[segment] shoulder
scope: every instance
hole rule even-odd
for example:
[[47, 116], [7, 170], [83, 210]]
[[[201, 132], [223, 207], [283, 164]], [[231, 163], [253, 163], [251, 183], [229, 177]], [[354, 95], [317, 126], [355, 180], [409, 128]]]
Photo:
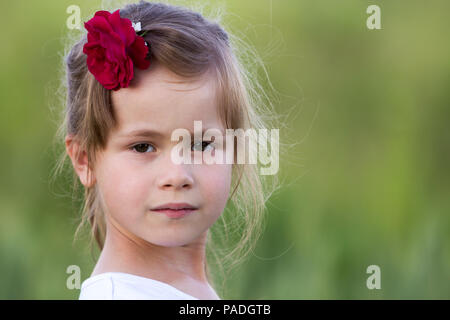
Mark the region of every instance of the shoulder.
[[113, 299], [113, 290], [114, 286], [112, 277], [105, 274], [94, 276], [87, 279], [82, 283], [80, 293], [79, 300], [109, 300]]
[[79, 299], [82, 300], [127, 300], [131, 299], [138, 300], [150, 299], [159, 300], [174, 300], [197, 299], [167, 284], [159, 281], [130, 274], [115, 272], [108, 272], [93, 276], [87, 279], [82, 284]]

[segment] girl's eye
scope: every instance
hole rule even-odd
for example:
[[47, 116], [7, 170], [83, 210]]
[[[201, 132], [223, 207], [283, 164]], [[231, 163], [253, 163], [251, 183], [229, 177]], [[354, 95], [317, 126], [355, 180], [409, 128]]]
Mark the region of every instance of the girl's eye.
[[213, 142], [214, 141], [201, 141], [199, 142], [193, 143], [191, 149], [193, 151], [201, 151], [203, 152], [208, 150], [208, 148], [211, 149], [211, 148], [214, 149]]
[[151, 145], [147, 143], [142, 143], [135, 145], [131, 148], [139, 153], [143, 153], [150, 152], [154, 151], [155, 148]]

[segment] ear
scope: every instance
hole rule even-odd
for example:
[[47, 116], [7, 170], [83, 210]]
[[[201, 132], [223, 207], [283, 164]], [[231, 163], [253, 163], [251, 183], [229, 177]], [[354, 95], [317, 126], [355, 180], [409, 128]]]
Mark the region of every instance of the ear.
[[66, 135], [65, 141], [66, 151], [70, 158], [75, 171], [79, 178], [81, 183], [86, 187], [92, 187], [95, 183], [95, 178], [92, 171], [89, 167], [87, 152], [85, 150], [81, 150], [79, 142], [75, 139], [74, 139], [72, 135]]

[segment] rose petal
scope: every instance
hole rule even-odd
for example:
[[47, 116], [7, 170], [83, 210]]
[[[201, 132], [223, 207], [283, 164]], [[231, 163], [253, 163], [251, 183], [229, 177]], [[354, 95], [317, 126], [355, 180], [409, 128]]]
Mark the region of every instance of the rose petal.
[[146, 59], [148, 52], [148, 48], [145, 44], [145, 39], [144, 41], [143, 37], [138, 36], [132, 45], [128, 48], [127, 47], [127, 52], [133, 61], [134, 65], [140, 69], [145, 69], [149, 67], [150, 63], [150, 61]]
[[116, 10], [111, 16], [109, 19], [111, 26], [116, 33], [120, 36], [126, 47], [130, 46], [134, 41], [136, 37], [136, 34], [132, 26], [132, 24], [130, 20], [126, 18], [121, 18], [120, 15], [119, 10]]

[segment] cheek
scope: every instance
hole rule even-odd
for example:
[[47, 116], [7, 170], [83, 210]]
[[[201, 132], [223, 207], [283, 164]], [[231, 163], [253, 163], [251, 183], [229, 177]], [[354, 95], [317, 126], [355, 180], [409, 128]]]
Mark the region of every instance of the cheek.
[[208, 200], [208, 203], [213, 206], [216, 207], [222, 211], [226, 204], [230, 192], [231, 176], [231, 165], [221, 164], [223, 165], [209, 165], [204, 167], [202, 171], [204, 171], [199, 175], [198, 182], [203, 194], [203, 198]]
[[138, 205], [144, 205], [146, 196], [145, 190], [149, 190], [145, 187], [146, 181], [142, 175], [137, 173], [140, 172], [129, 165], [129, 161], [124, 161], [117, 157], [104, 162], [99, 171], [98, 181], [100, 190], [101, 190], [105, 204], [112, 215], [116, 215], [124, 212], [128, 215], [132, 214], [132, 208], [139, 208]]

